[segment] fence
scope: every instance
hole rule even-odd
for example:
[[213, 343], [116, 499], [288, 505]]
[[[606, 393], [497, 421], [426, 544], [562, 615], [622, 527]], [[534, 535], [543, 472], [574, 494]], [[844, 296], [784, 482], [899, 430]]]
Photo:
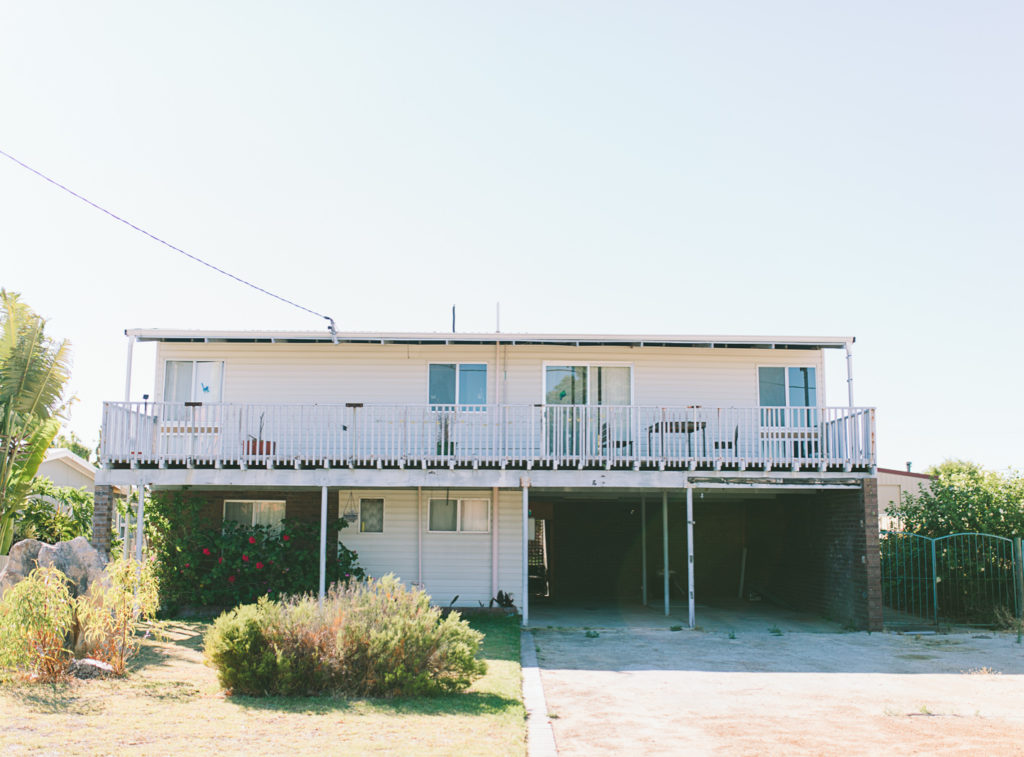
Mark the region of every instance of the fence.
[[888, 626], [920, 624], [922, 620], [933, 624], [950, 623], [973, 625], [994, 625], [1010, 617], [1021, 618], [1024, 595], [1024, 565], [1021, 558], [1021, 540], [980, 533], [960, 533], [933, 538], [911, 533], [882, 531], [880, 539], [881, 576], [885, 621]]

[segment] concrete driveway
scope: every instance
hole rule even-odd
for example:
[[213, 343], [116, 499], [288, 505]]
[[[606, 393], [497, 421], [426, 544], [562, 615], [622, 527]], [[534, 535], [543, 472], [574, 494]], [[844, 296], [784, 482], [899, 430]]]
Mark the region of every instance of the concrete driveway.
[[560, 755], [631, 754], [976, 754], [985, 753], [1024, 754], [1024, 647], [1011, 634], [910, 635], [851, 633], [797, 633], [742, 630], [733, 634], [618, 627], [595, 630], [597, 638], [588, 638], [582, 629], [533, 629], [547, 706]]

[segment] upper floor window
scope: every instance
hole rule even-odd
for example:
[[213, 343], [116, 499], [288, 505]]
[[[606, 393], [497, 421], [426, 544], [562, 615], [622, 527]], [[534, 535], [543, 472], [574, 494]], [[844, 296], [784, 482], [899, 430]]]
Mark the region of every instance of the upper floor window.
[[763, 366], [758, 368], [759, 390], [759, 404], [764, 407], [813, 407], [817, 405], [816, 373], [815, 367], [773, 367]]
[[454, 364], [429, 364], [429, 403], [433, 405], [484, 405], [487, 401], [487, 364], [456, 363]]
[[560, 366], [550, 365], [545, 367], [545, 404], [564, 405], [631, 405], [631, 368], [627, 366]]
[[223, 361], [167, 360], [165, 366], [165, 378], [163, 392], [163, 402], [176, 403], [192, 402], [217, 403], [222, 400]]

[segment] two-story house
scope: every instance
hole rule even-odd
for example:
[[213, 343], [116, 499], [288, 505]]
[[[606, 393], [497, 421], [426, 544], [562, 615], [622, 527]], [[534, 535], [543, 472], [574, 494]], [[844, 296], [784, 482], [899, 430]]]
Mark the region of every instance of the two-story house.
[[[753, 592], [869, 629], [880, 625], [873, 409], [853, 406], [849, 338], [502, 334], [246, 332], [131, 330], [126, 401], [105, 403], [95, 534], [106, 534], [108, 486], [188, 487], [222, 518], [269, 525], [286, 516], [320, 520], [338, 513], [351, 523], [340, 535], [370, 574], [395, 573], [404, 581], [421, 586], [441, 605], [485, 605], [501, 591], [511, 594], [527, 623], [531, 601], [616, 598], [668, 607], [671, 600], [687, 602], [692, 626], [696, 603]], [[156, 386], [143, 402], [131, 399], [131, 344], [156, 341]], [[824, 396], [825, 349], [846, 350], [849, 396], [831, 406]]]

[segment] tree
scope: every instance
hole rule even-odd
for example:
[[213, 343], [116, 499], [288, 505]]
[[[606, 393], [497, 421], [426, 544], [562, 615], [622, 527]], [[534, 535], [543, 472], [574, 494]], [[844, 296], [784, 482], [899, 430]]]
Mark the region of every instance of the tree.
[[933, 537], [964, 532], [988, 533], [1011, 538], [1024, 535], [1024, 478], [1012, 471], [1006, 474], [990, 471], [972, 461], [948, 460], [928, 470], [935, 477], [927, 488], [922, 488], [918, 494], [904, 494], [902, 504], [888, 508], [888, 513], [900, 519], [907, 531]]
[[37, 470], [60, 427], [66, 405], [63, 398], [64, 387], [69, 376], [70, 348], [67, 340], [56, 342], [45, 335], [45, 321], [22, 302], [17, 294], [0, 289], [0, 419], [0, 555], [7, 554], [12, 543], [15, 517], [24, 506]]
[[54, 439], [51, 446], [58, 449], [67, 449], [87, 461], [91, 461], [91, 457], [94, 452], [89, 447], [74, 431], [70, 431], [68, 435], [60, 433]]

